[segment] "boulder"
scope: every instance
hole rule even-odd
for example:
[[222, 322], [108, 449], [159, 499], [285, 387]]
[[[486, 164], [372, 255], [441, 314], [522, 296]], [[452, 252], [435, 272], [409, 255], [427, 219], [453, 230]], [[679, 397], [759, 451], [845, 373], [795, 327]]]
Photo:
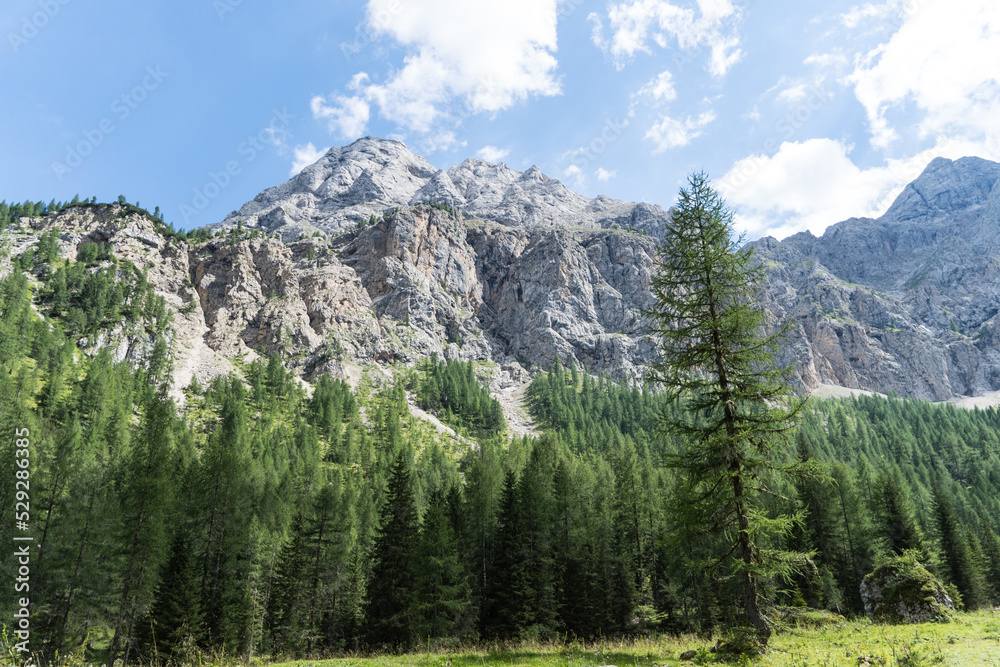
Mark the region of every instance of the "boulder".
[[874, 622], [898, 623], [945, 622], [950, 621], [949, 612], [954, 610], [954, 605], [941, 582], [922, 566], [911, 553], [890, 559], [864, 578], [860, 587], [860, 592], [867, 614]]

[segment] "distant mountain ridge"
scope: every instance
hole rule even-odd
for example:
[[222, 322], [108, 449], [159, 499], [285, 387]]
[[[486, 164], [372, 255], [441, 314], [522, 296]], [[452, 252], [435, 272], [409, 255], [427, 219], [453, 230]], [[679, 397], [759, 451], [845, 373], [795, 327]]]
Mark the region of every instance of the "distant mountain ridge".
[[938, 400], [983, 394], [1000, 388], [1000, 196], [1000, 164], [974, 157], [953, 160], [935, 158], [915, 181], [906, 186], [884, 215], [877, 219], [853, 218], [830, 226], [820, 238], [804, 231], [780, 242], [770, 237], [755, 242], [756, 249], [770, 262], [769, 307], [798, 321], [785, 358], [799, 362], [798, 375], [807, 387], [825, 383]]
[[[523, 172], [481, 160], [469, 160], [440, 171], [396, 141], [368, 138], [332, 150], [287, 182], [266, 190], [213, 226], [214, 238], [182, 241], [165, 234], [162, 224], [120, 205], [72, 208], [16, 226], [11, 256], [29, 249], [41, 232], [60, 227], [62, 252], [72, 258], [84, 241], [113, 244], [116, 253], [149, 271], [150, 281], [175, 312], [178, 382], [207, 379], [230, 366], [226, 360], [278, 353], [306, 380], [327, 372], [342, 377], [367, 366], [412, 363], [435, 352], [451, 358], [489, 362], [495, 369], [494, 389], [520, 386], [534, 369], [545, 368], [557, 357], [621, 378], [640, 379], [656, 355], [656, 341], [648, 335], [644, 311], [653, 303], [649, 288], [668, 212], [657, 206], [581, 196], [533, 167]], [[781, 241], [768, 237], [752, 243], [768, 269], [761, 301], [781, 319], [792, 318], [793, 328], [780, 355], [804, 390], [824, 385], [941, 400], [1000, 392], [1000, 165], [981, 158], [935, 159], [879, 219], [854, 218], [834, 224], [819, 238], [805, 231]], [[150, 341], [115, 341], [116, 350], [142, 350]], [[11, 263], [0, 261], [0, 276]]]

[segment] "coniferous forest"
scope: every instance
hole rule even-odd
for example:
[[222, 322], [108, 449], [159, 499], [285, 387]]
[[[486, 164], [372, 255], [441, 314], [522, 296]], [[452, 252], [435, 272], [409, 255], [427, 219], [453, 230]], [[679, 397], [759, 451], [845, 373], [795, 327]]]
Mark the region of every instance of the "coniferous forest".
[[[499, 638], [604, 636], [710, 630], [738, 620], [740, 591], [711, 570], [725, 544], [693, 538], [671, 513], [675, 480], [664, 462], [679, 444], [658, 432], [662, 410], [670, 410], [649, 387], [625, 386], [557, 362], [530, 385], [529, 407], [545, 433], [535, 438], [507, 438], [490, 402], [460, 417], [475, 438], [466, 450], [448, 452], [418, 428], [406, 405], [407, 378], [377, 391], [353, 391], [342, 382], [322, 378], [309, 398], [276, 357], [246, 366], [246, 380], [219, 377], [208, 386], [187, 388], [188, 408], [181, 414], [166, 394], [167, 362], [143, 370], [79, 355], [69, 335], [71, 305], [51, 309], [43, 320], [30, 306], [27, 280], [16, 272], [0, 283], [0, 428], [29, 428], [33, 438], [32, 509], [38, 522], [34, 623], [48, 654], [87, 650], [88, 659], [186, 660], [199, 651], [243, 655], [319, 655], [344, 651]], [[829, 463], [829, 476], [780, 491], [773, 513], [805, 510], [786, 547], [813, 553], [814, 571], [767, 583], [766, 595], [776, 603], [861, 614], [858, 584], [880, 555], [916, 549], [968, 609], [1000, 601], [1000, 410], [970, 411], [907, 400], [863, 397], [811, 402], [791, 456]], [[437, 361], [422, 366], [408, 382], [425, 404], [435, 407], [482, 391], [471, 366]], [[4, 540], [12, 539], [15, 490], [4, 484], [0, 506]], [[135, 299], [148, 298], [139, 288], [108, 302], [126, 314]], [[12, 586], [2, 586], [4, 614], [13, 609]], [[11, 448], [3, 449], [3, 468], [12, 469]], [[67, 305], [79, 297], [68, 285]], [[3, 577], [16, 570], [8, 560]]]
[[[676, 499], [683, 493], [674, 462], [685, 446], [682, 437], [663, 428], [682, 408], [661, 391], [590, 374], [558, 359], [530, 383], [526, 402], [540, 435], [512, 437], [475, 364], [432, 358], [379, 385], [366, 378], [356, 387], [322, 376], [307, 391], [277, 356], [244, 365], [242, 374], [186, 387], [183, 410], [170, 398], [169, 315], [138, 269], [92, 243], [72, 263], [58, 259], [45, 237], [0, 285], [0, 432], [28, 429], [31, 435], [30, 495], [36, 548], [31, 580], [33, 645], [43, 657], [79, 653], [92, 662], [188, 662], [201, 655], [314, 656], [493, 640], [590, 638], [709, 631], [743, 623], [743, 589], [720, 565], [732, 547], [722, 535], [697, 531]], [[768, 605], [826, 609], [846, 615], [863, 615], [860, 581], [886, 555], [915, 553], [967, 610], [1000, 603], [1000, 409], [964, 410], [895, 397], [809, 401], [789, 447], [778, 453], [778, 464], [810, 464], [824, 473], [798, 479], [770, 478], [764, 513], [797, 519], [766, 548], [807, 554], [807, 566], [759, 582]], [[156, 340], [149, 362], [140, 368], [80, 352], [76, 343], [114, 322], [129, 322]], [[9, 544], [15, 535], [16, 488], [4, 483], [0, 488], [0, 539]], [[18, 565], [12, 553], [3, 561], [0, 612], [9, 620], [17, 604], [12, 583]], [[411, 399], [455, 429], [457, 436], [443, 439], [407, 408]], [[15, 471], [14, 447], [3, 447], [1, 469]]]

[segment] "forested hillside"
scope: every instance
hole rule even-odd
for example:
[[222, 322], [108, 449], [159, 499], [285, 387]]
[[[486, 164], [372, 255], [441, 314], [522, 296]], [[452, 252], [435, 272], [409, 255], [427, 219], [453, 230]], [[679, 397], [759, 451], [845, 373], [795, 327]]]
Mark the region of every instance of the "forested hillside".
[[[243, 366], [243, 375], [188, 387], [183, 413], [165, 396], [170, 364], [162, 354], [142, 369], [80, 354], [73, 341], [104, 322], [92, 305], [73, 315], [87, 294], [106, 294], [98, 304], [161, 335], [140, 275], [93, 247], [73, 263], [39, 255], [35, 282], [14, 271], [0, 285], [0, 430], [30, 429], [32, 526], [38, 550], [32, 573], [33, 624], [45, 652], [84, 650], [88, 660], [190, 658], [200, 651], [245, 655], [316, 655], [340, 650], [471, 639], [608, 635], [705, 630], [739, 617], [739, 593], [712, 573], [723, 545], [699, 537], [673, 515], [674, 478], [665, 463], [678, 444], [658, 433], [659, 411], [669, 409], [650, 388], [623, 386], [558, 362], [531, 383], [529, 408], [547, 433], [538, 438], [508, 438], [496, 407], [468, 364], [430, 360], [376, 390], [323, 378], [309, 395], [276, 358]], [[794, 456], [830, 462], [829, 478], [784, 490], [773, 511], [808, 510], [789, 547], [814, 552], [815, 573], [767, 584], [773, 602], [861, 613], [857, 583], [880, 555], [914, 548], [970, 607], [1000, 601], [1000, 505], [1000, 412], [963, 410], [898, 399], [858, 398], [811, 403]], [[474, 438], [474, 447], [441, 439], [407, 412], [407, 386], [429, 408]], [[0, 503], [1, 538], [11, 543], [16, 489], [4, 483]], [[14, 559], [3, 564], [3, 611], [10, 617]], [[116, 276], [115, 291], [86, 285]], [[2, 469], [13, 470], [13, 448], [5, 447]]]

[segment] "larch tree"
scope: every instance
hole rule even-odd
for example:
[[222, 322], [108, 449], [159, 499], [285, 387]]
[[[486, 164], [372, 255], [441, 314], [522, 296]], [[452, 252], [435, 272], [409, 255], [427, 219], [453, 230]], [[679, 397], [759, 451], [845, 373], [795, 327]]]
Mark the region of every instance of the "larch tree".
[[659, 339], [660, 357], [651, 367], [648, 379], [665, 387], [682, 410], [663, 409], [662, 421], [666, 431], [686, 442], [681, 452], [667, 460], [679, 476], [679, 515], [688, 525], [699, 526], [702, 535], [722, 535], [726, 541], [719, 564], [725, 564], [741, 584], [743, 609], [764, 646], [772, 630], [763, 609], [765, 581], [788, 577], [795, 569], [808, 563], [807, 555], [773, 548], [777, 538], [787, 534], [799, 517], [787, 515], [769, 516], [762, 500], [771, 493], [769, 478], [803, 471], [800, 463], [784, 464], [778, 452], [795, 426], [802, 402], [792, 398], [786, 370], [776, 363], [776, 346], [786, 329], [767, 334], [768, 315], [756, 297], [763, 278], [763, 266], [748, 247], [740, 248], [733, 238], [732, 214], [703, 172], [689, 176], [689, 188], [682, 188], [659, 252], [657, 270], [651, 284], [654, 302], [648, 313], [653, 334]]

